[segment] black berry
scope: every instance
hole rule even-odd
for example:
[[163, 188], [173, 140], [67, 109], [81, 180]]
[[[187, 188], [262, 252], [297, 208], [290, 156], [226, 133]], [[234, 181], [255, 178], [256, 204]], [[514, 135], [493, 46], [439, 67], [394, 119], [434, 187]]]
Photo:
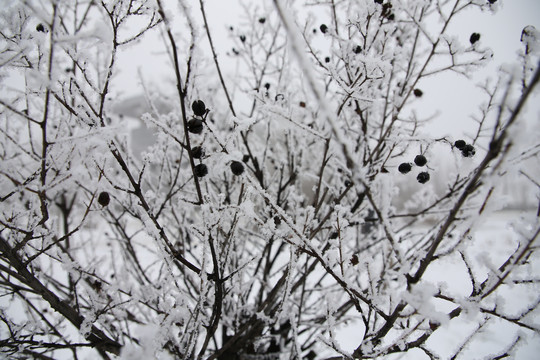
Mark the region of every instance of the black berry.
[[204, 164], [199, 164], [194, 167], [194, 172], [195, 176], [199, 177], [203, 177], [207, 175], [208, 174], [208, 170], [206, 165]]
[[330, 57], [325, 57], [325, 62], [328, 63], [330, 62]]
[[466, 142], [463, 140], [459, 140], [455, 141], [454, 145], [457, 149], [461, 150], [466, 146]]
[[274, 216], [273, 219], [274, 223], [276, 226], [281, 224], [281, 218], [278, 216]]
[[203, 128], [203, 123], [201, 119], [193, 118], [188, 121], [188, 131], [195, 134], [199, 134], [202, 132]]
[[475, 150], [474, 146], [468, 144], [464, 146], [462, 150], [461, 148], [462, 156], [467, 157], [471, 157], [475, 155]]
[[358, 45], [353, 49], [353, 52], [356, 54], [358, 54], [362, 52], [362, 47]]
[[352, 256], [350, 260], [350, 262], [353, 266], [358, 264], [359, 262], [358, 256], [356, 254], [352, 255]]
[[416, 97], [421, 97], [423, 95], [423, 91], [419, 89], [414, 89], [414, 91], [413, 92]]
[[487, 1], [491, 4], [494, 4], [497, 0], [489, 0]]
[[198, 159], [202, 158], [204, 155], [204, 149], [200, 146], [196, 146], [192, 148], [192, 154], [193, 158]]
[[328, 27], [324, 24], [321, 24], [320, 26], [320, 30], [323, 34], [327, 32], [328, 31]]
[[45, 32], [45, 28], [44, 28], [43, 24], [39, 23], [36, 27], [36, 31], [41, 32]]
[[246, 38], [244, 35], [240, 35], [240, 37], [239, 37], [241, 41], [241, 42], [245, 42]]
[[243, 155], [242, 161], [245, 163], [247, 163], [249, 161], [250, 157], [248, 154], [244, 154], [246, 155]]
[[382, 5], [382, 9], [381, 16], [386, 17], [390, 17], [388, 16], [392, 15], [392, 19], [389, 20], [392, 20], [393, 18], [393, 14], [392, 14], [390, 9], [392, 9], [392, 4], [388, 2]]
[[202, 116], [205, 115], [206, 111], [206, 108], [204, 102], [201, 100], [197, 100], [192, 103], [192, 109], [194, 114], [198, 116]]
[[374, 2], [378, 4], [382, 4], [383, 2], [383, 0], [374, 0]]
[[258, 19], [258, 22], [262, 24], [264, 24], [266, 20], [264, 17], [262, 17]]
[[400, 173], [405, 174], [409, 173], [411, 170], [411, 164], [407, 163], [403, 163], [399, 165], [398, 170]]
[[98, 197], [98, 202], [101, 206], [105, 207], [106, 206], [110, 203], [110, 195], [106, 192], [101, 192]]
[[414, 160], [414, 163], [418, 166], [422, 167], [422, 166], [426, 165], [427, 161], [427, 159], [422, 155], [417, 155]]
[[265, 83], [264, 86], [267, 90], [269, 89], [271, 85], [269, 84], [271, 83]]
[[241, 162], [237, 161], [233, 161], [230, 166], [231, 170], [234, 175], [241, 175], [244, 171], [244, 166]]
[[339, 235], [338, 232], [332, 232], [329, 237], [330, 239], [334, 239], [338, 238]]
[[470, 39], [469, 39], [471, 44], [475, 44], [476, 42], [480, 40], [480, 34], [478, 33], [472, 33], [470, 37]]
[[428, 172], [420, 172], [417, 177], [417, 181], [422, 184], [423, 184], [429, 181], [430, 180], [430, 176]]
[[344, 184], [346, 187], [350, 187], [354, 184], [351, 183], [353, 182], [349, 180], [345, 180]]

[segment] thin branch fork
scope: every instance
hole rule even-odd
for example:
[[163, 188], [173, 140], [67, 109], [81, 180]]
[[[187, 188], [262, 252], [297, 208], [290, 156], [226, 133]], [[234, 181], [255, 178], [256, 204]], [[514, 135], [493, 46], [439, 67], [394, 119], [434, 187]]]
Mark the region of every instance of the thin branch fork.
[[[11, 246], [6, 239], [0, 236], [0, 249], [3, 255], [16, 270], [19, 275], [24, 278], [24, 282], [49, 303], [51, 307], [57, 311], [79, 329], [85, 320], [83, 316], [79, 313], [65, 301], [61, 300], [56, 294], [51, 291], [44, 285], [29, 271], [24, 262]], [[122, 346], [116, 341], [108, 337], [103, 331], [92, 325], [89, 333], [86, 337], [102, 354], [106, 356], [105, 352], [109, 352], [118, 356]]]

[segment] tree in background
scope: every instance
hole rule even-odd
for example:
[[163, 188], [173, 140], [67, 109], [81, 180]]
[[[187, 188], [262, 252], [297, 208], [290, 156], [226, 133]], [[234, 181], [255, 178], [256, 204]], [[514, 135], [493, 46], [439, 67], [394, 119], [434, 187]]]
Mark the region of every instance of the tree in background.
[[[241, 74], [232, 81], [223, 72], [211, 36], [215, 30], [207, 22], [204, 2], [152, 0], [8, 1], [1, 11], [0, 98], [0, 218], [1, 352], [12, 358], [80, 358], [94, 352], [103, 358], [260, 359], [384, 358], [388, 355], [408, 353], [416, 359], [443, 357], [435, 339], [456, 324], [470, 324], [455, 344], [450, 358], [467, 358], [467, 349], [491, 324], [509, 325], [515, 333], [485, 356], [496, 358], [512, 357], [529, 338], [538, 341], [539, 326], [533, 321], [538, 308], [538, 212], [526, 211], [510, 237], [494, 241], [491, 250], [475, 236], [480, 223], [491, 216], [501, 203], [499, 186], [505, 177], [523, 176], [538, 188], [538, 173], [526, 164], [538, 163], [539, 141], [519, 115], [539, 81], [537, 32], [532, 26], [523, 30], [523, 50], [516, 64], [502, 69], [496, 80], [484, 82], [476, 133], [463, 139], [433, 138], [421, 128], [429, 120], [417, 117], [414, 109], [422, 106], [422, 80], [446, 72], [467, 76], [491, 59], [491, 50], [484, 48], [479, 32], [461, 40], [448, 33], [448, 25], [469, 8], [495, 9], [498, 0], [374, 0], [311, 2], [267, 0], [262, 8], [247, 7], [243, 24], [231, 28], [232, 50]], [[140, 157], [134, 156], [128, 144], [125, 120], [113, 113], [118, 52], [152, 31], [161, 31], [171, 64], [170, 75], [177, 92], [168, 94], [145, 93], [151, 109], [142, 119], [158, 133], [156, 142]], [[451, 154], [453, 175], [445, 177], [443, 189], [433, 188], [441, 153]], [[354, 324], [356, 344], [353, 350], [342, 350], [337, 328]], [[462, 281], [457, 289], [447, 285], [452, 274]], [[406, 190], [407, 202], [398, 204], [395, 199]], [[170, 110], [154, 105], [165, 100]]]

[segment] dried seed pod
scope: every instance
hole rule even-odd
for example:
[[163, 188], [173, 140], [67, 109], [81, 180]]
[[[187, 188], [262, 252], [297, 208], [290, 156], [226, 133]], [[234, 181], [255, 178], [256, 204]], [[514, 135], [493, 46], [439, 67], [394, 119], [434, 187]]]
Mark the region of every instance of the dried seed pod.
[[98, 202], [101, 206], [105, 207], [109, 205], [110, 201], [110, 195], [106, 192], [101, 192], [98, 197]]
[[193, 118], [188, 121], [188, 131], [195, 134], [200, 134], [203, 130], [203, 123], [201, 119]]
[[241, 162], [237, 161], [233, 161], [230, 166], [231, 170], [234, 175], [241, 175], [244, 171], [244, 166]]
[[200, 146], [196, 146], [192, 148], [192, 154], [193, 158], [198, 159], [202, 158], [204, 155], [204, 149]]
[[427, 161], [426, 157], [422, 155], [417, 155], [414, 160], [414, 163], [418, 166], [422, 167], [422, 166], [426, 165]]
[[454, 145], [457, 149], [461, 150], [466, 146], [466, 142], [463, 140], [459, 140], [455, 141]]
[[208, 169], [206, 165], [204, 164], [199, 164], [194, 167], [194, 172], [195, 176], [202, 178], [208, 174]]
[[409, 173], [411, 171], [412, 167], [410, 163], [403, 163], [399, 165], [398, 170], [400, 173], [405, 174]]
[[430, 176], [428, 172], [420, 172], [417, 177], [417, 181], [422, 184], [423, 184], [429, 181], [430, 180]]
[[470, 39], [469, 39], [471, 44], [475, 44], [476, 42], [480, 40], [481, 35], [480, 34], [475, 32], [471, 34]]
[[475, 150], [474, 146], [468, 144], [464, 146], [462, 150], [461, 148], [462, 156], [465, 157], [471, 157], [475, 155]]
[[206, 111], [205, 103], [201, 100], [197, 100], [192, 103], [192, 107], [193, 113], [197, 116], [201, 116], [205, 115]]

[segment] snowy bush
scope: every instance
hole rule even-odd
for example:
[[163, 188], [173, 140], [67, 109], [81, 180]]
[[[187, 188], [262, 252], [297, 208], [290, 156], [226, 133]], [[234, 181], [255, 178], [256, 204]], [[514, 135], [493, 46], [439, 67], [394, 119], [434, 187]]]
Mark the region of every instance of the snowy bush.
[[[414, 110], [422, 107], [423, 80], [445, 73], [468, 77], [493, 56], [478, 32], [463, 40], [449, 32], [449, 24], [469, 9], [497, 10], [498, 0], [451, 0], [263, 1], [258, 6], [244, 6], [245, 18], [230, 28], [230, 55], [218, 54], [211, 37], [219, 30], [207, 22], [204, 1], [126, 0], [30, 0], [5, 2], [0, 12], [0, 285], [0, 349], [9, 358], [107, 358], [255, 359], [392, 358], [393, 354], [421, 358], [469, 358], [473, 342], [482, 342], [489, 327], [504, 327], [510, 335], [480, 356], [490, 358], [513, 357], [530, 341], [538, 342], [538, 235], [540, 231], [537, 209], [524, 212], [512, 230], [494, 231], [488, 239], [478, 235], [480, 227], [504, 205], [502, 185], [505, 179], [523, 178], [538, 190], [538, 124], [529, 124], [520, 116], [539, 82], [538, 32], [530, 26], [523, 31], [521, 56], [485, 83], [473, 136], [434, 138], [422, 127], [434, 119], [421, 117]], [[119, 52], [153, 31], [162, 33], [173, 91], [157, 93], [144, 86], [149, 111], [140, 117], [156, 134], [154, 143], [141, 154], [133, 154], [127, 121], [115, 111]], [[234, 79], [223, 71], [223, 63], [233, 61], [239, 70]], [[354, 348], [344, 348], [344, 328], [354, 340]]]

